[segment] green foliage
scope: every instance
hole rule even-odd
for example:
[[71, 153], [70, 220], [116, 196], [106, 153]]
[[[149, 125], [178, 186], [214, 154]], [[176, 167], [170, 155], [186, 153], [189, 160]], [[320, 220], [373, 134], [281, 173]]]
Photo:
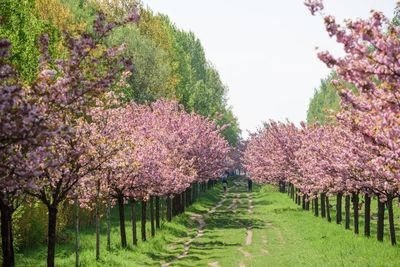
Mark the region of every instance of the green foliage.
[[[31, 248], [36, 246], [45, 244], [45, 240], [47, 236], [48, 224], [48, 211], [46, 206], [41, 202], [37, 201], [32, 203], [23, 203], [13, 214], [14, 246], [17, 252], [22, 249]], [[73, 226], [74, 222], [73, 218], [75, 213], [74, 206], [65, 201], [58, 207], [57, 224], [56, 228], [58, 241], [60, 243], [66, 242], [71, 240], [72, 236], [65, 233], [65, 229]], [[80, 209], [79, 214], [80, 221], [81, 226], [88, 227], [93, 226], [95, 222], [95, 212], [85, 209]]]
[[400, 24], [400, 4], [397, 4], [397, 5], [394, 12], [394, 17], [392, 21], [393, 24], [397, 26], [399, 26]]
[[329, 116], [329, 110], [337, 111], [340, 110], [340, 98], [337, 93], [334, 87], [330, 83], [333, 79], [337, 79], [336, 73], [333, 73], [325, 79], [321, 79], [321, 84], [319, 89], [315, 90], [313, 98], [311, 99], [307, 113], [307, 123], [310, 124], [316, 121], [321, 122], [319, 123], [324, 123], [328, 114]]
[[90, 31], [92, 30], [93, 22], [96, 18], [97, 16], [97, 9], [96, 4], [91, 1], [83, 0], [61, 0], [61, 2], [69, 7], [70, 9], [71, 14], [73, 14], [75, 20], [86, 24], [86, 31]]
[[132, 99], [136, 102], [142, 104], [146, 101], [152, 102], [162, 97], [166, 97], [168, 98], [172, 95], [170, 90], [168, 90], [168, 84], [171, 73], [171, 69], [168, 62], [169, 58], [167, 53], [156, 46], [156, 44], [142, 35], [136, 26], [129, 25], [123, 28], [117, 29], [110, 38], [108, 45], [115, 46], [125, 43], [128, 46], [124, 52], [126, 56], [133, 58], [133, 64], [132, 75], [128, 81], [131, 87], [123, 90], [127, 101]]
[[337, 89], [341, 90], [342, 88], [335, 88], [330, 82], [337, 79], [341, 80], [343, 88], [348, 89], [352, 90], [354, 94], [358, 94], [357, 88], [352, 84], [345, 82], [334, 71], [325, 79], [321, 79], [321, 84], [319, 89], [315, 91], [313, 98], [311, 99], [307, 113], [307, 123], [310, 124], [316, 121], [320, 122], [321, 124], [325, 123], [327, 119], [326, 116], [330, 115], [330, 112], [335, 111], [341, 111], [340, 98], [337, 92]]
[[39, 55], [38, 48], [38, 40], [39, 36], [45, 33], [49, 33], [50, 38], [49, 50], [52, 57], [58, 54], [57, 46], [61, 40], [61, 33], [59, 29], [54, 26], [49, 22], [44, 21], [38, 18], [35, 14], [35, 10], [36, 4], [35, 0], [16, 1], [14, 0], [4, 0], [0, 2], [0, 39], [6, 38], [11, 41], [12, 44], [10, 62], [16, 65], [20, 76], [24, 81], [30, 83], [37, 76], [38, 66], [38, 59]]

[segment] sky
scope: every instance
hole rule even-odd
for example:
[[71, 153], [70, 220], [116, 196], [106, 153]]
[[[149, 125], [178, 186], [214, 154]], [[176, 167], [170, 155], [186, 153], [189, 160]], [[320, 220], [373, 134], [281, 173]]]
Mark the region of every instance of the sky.
[[[201, 0], [143, 0], [153, 11], [165, 14], [180, 28], [194, 32], [204, 47], [206, 57], [218, 69], [222, 82], [229, 87], [228, 102], [238, 119], [245, 139], [248, 131], [254, 132], [263, 122], [270, 119], [283, 121], [287, 119], [296, 123], [305, 120], [309, 103], [320, 83], [321, 79], [327, 77], [331, 71], [317, 57], [316, 46], [337, 56], [343, 55], [343, 48], [327, 35], [322, 16], [312, 16], [301, 0]], [[396, 0], [324, 0], [325, 13], [335, 16], [337, 21], [342, 23], [344, 19], [369, 18], [371, 9], [382, 11], [387, 17], [392, 18], [396, 4]]]

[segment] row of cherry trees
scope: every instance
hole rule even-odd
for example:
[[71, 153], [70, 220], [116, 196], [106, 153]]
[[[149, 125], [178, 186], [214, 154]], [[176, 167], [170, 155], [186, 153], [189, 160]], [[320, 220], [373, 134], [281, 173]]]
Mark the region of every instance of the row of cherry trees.
[[[149, 105], [138, 105], [133, 102], [125, 103], [120, 99], [124, 97], [117, 89], [126, 86], [125, 80], [130, 74], [131, 61], [120, 54], [124, 47], [112, 47], [107, 49], [102, 45], [113, 28], [138, 20], [139, 16], [134, 12], [123, 21], [114, 21], [107, 23], [104, 15], [100, 13], [94, 24], [93, 33], [64, 34], [64, 42], [68, 51], [64, 58], [56, 60], [49, 57], [47, 35], [42, 36], [39, 44], [41, 49], [40, 72], [37, 79], [29, 86], [19, 80], [15, 67], [8, 63], [10, 43], [7, 39], [0, 42], [0, 196], [3, 266], [14, 266], [12, 215], [21, 203], [30, 199], [40, 200], [47, 206], [49, 217], [47, 266], [54, 266], [57, 211], [60, 204], [66, 200], [74, 200], [77, 205], [97, 209], [97, 225], [99, 230], [100, 208], [103, 201], [107, 203], [108, 211], [113, 204], [119, 204], [122, 247], [126, 247], [123, 204], [130, 200], [134, 214], [135, 201], [142, 201], [142, 210], [146, 211], [146, 202], [150, 200], [153, 209], [153, 196], [158, 202], [161, 196], [166, 197], [170, 207], [172, 197], [188, 191], [193, 184], [217, 179], [228, 166], [230, 149], [228, 143], [220, 134], [224, 127], [217, 127], [215, 121], [193, 113], [188, 113], [175, 101], [159, 100]], [[136, 244], [136, 226], [132, 243]]]
[[[347, 21], [344, 27], [336, 23], [334, 17], [323, 14], [323, 2], [319, 0], [308, 1], [304, 2], [313, 14], [318, 12], [323, 16], [328, 33], [344, 46], [345, 56], [337, 59], [328, 52], [319, 52], [318, 56], [327, 66], [335, 69], [340, 77], [332, 83], [336, 86], [341, 99], [342, 110], [331, 115], [330, 121], [324, 125], [314, 124], [297, 128], [292, 122], [280, 123], [271, 121], [267, 127], [252, 135], [245, 153], [245, 165], [253, 179], [260, 183], [280, 184], [282, 189], [285, 183], [289, 183], [293, 198], [296, 192], [296, 203], [301, 203], [299, 198], [303, 196], [303, 208], [309, 208], [308, 200], [312, 200], [316, 215], [318, 215], [318, 199], [321, 199], [321, 213], [324, 217], [326, 208], [330, 220], [328, 196], [337, 196], [337, 223], [341, 223], [342, 196], [346, 197], [345, 210], [346, 218], [345, 227], [349, 229], [350, 213], [350, 202], [353, 201], [354, 219], [354, 231], [358, 234], [358, 223], [359, 195], [364, 195], [365, 207], [365, 235], [370, 236], [370, 220], [371, 216], [370, 205], [372, 197], [378, 198], [377, 239], [383, 241], [383, 233], [385, 204], [388, 210], [391, 242], [396, 243], [392, 200], [400, 195], [400, 78], [400, 63], [399, 59], [400, 49], [400, 27], [392, 24], [382, 13], [373, 11], [370, 20]], [[353, 84], [357, 87], [357, 92], [345, 88], [345, 82]]]

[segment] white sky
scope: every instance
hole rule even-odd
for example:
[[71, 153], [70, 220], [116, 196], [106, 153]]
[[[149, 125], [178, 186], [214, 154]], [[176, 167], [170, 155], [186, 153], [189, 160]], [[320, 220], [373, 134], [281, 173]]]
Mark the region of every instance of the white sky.
[[[207, 57], [217, 68], [223, 81], [229, 88], [228, 98], [245, 137], [247, 136], [247, 130], [254, 131], [261, 125], [261, 121], [288, 119], [296, 123], [305, 120], [309, 102], [314, 93], [314, 89], [319, 87], [320, 79], [325, 77], [331, 72], [316, 56], [315, 46], [330, 51], [335, 55], [342, 55], [341, 48], [326, 32], [321, 16], [312, 16], [301, 0], [201, 0], [143, 0], [153, 11], [167, 14], [174, 23], [180, 28], [193, 31], [202, 43]], [[396, 5], [396, 0], [324, 0], [325, 13], [333, 15], [341, 22], [346, 18], [367, 18], [371, 9], [382, 11], [391, 19]]]

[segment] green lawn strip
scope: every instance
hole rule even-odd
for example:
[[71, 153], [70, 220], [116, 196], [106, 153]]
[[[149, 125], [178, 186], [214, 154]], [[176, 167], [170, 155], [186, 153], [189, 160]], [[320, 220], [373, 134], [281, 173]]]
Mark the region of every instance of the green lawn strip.
[[[188, 215], [196, 213], [205, 213], [212, 207], [222, 198], [223, 192], [221, 184], [201, 194], [194, 204], [188, 208], [184, 214], [174, 217], [171, 223], [163, 221], [161, 225], [161, 229], [157, 231], [155, 237], [150, 237], [150, 225], [149, 220], [146, 225], [148, 236], [147, 235], [148, 242], [142, 242], [140, 234], [141, 225], [140, 221], [137, 222], [138, 240], [138, 246], [133, 248], [132, 241], [132, 227], [130, 215], [130, 205], [125, 206], [126, 226], [126, 230], [128, 246], [125, 250], [120, 245], [119, 219], [117, 209], [112, 210], [111, 252], [106, 251], [106, 222], [104, 216], [101, 224], [101, 234], [100, 261], [96, 262], [95, 257], [95, 227], [85, 227], [80, 229], [80, 260], [81, 266], [158, 266], [180, 255], [183, 251], [183, 243], [197, 234], [197, 221], [193, 223], [191, 231], [187, 227], [191, 221]], [[16, 255], [16, 266], [46, 266], [47, 247], [43, 245], [34, 248], [26, 249]], [[75, 254], [74, 229], [67, 229], [65, 232], [69, 234], [71, 238], [67, 243], [57, 244], [56, 251], [56, 266], [75, 266]]]
[[[330, 223], [323, 219], [315, 217], [311, 211], [303, 211], [286, 195], [263, 188], [263, 192], [256, 192], [252, 194], [255, 214], [256, 217], [268, 221], [280, 230], [285, 240], [285, 244], [281, 246], [279, 238], [275, 230], [271, 227], [266, 226], [265, 233], [267, 236], [267, 242], [264, 247], [270, 252], [268, 254], [253, 258], [246, 261], [246, 266], [399, 266], [400, 248], [391, 246], [388, 240], [382, 243], [376, 241], [375, 237], [367, 238], [361, 234], [357, 236], [351, 231], [345, 230], [343, 226], [337, 225], [334, 220]], [[252, 236], [262, 234], [262, 231], [260, 231]]]

